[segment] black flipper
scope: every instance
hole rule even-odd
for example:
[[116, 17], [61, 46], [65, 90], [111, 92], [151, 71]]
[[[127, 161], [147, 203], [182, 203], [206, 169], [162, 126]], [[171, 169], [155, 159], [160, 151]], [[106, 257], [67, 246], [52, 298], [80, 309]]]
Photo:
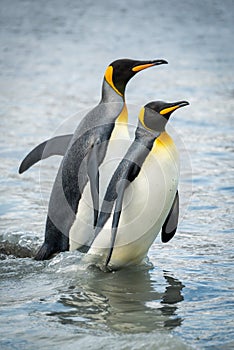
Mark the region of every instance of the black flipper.
[[34, 148], [24, 159], [21, 164], [19, 168], [19, 172], [20, 174], [24, 172], [28, 169], [33, 165], [42, 159], [45, 159], [51, 156], [56, 155], [61, 155], [63, 156], [66, 152], [69, 144], [73, 135], [72, 134], [68, 134], [68, 135], [57, 136], [45, 141]]
[[123, 201], [125, 190], [127, 187], [129, 183], [127, 180], [121, 180], [118, 184], [118, 188], [117, 192], [118, 194], [115, 206], [113, 218], [112, 222], [111, 239], [110, 251], [109, 252], [106, 261], [106, 266], [108, 265], [109, 261], [110, 261], [114, 246], [120, 218], [121, 214]]
[[94, 218], [93, 219], [93, 226], [95, 227], [97, 223], [98, 216], [99, 210], [99, 171], [98, 150], [98, 144], [94, 144], [96, 145], [93, 145], [89, 153], [87, 167], [87, 171], [90, 182], [90, 187], [93, 205]]
[[172, 206], [168, 215], [162, 227], [161, 238], [163, 243], [166, 243], [172, 239], [176, 232], [178, 223], [179, 213], [179, 198], [178, 189], [177, 191]]
[[125, 174], [123, 174], [123, 179], [120, 180], [116, 185], [117, 198], [116, 201], [115, 206], [112, 223], [111, 238], [111, 243], [110, 250], [107, 257], [106, 262], [106, 267], [110, 261], [111, 257], [114, 247], [119, 222], [121, 214], [124, 195], [126, 189], [129, 185], [138, 175], [140, 171], [141, 167], [133, 162], [124, 160], [122, 164], [124, 164], [124, 162], [128, 162], [128, 166]]

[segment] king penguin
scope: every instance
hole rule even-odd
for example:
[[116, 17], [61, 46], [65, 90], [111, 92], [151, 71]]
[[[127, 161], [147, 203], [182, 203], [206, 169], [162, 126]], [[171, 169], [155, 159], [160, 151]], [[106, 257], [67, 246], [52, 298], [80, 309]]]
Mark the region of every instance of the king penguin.
[[[84, 192], [88, 192], [87, 196], [91, 197], [92, 205], [91, 205], [93, 227], [95, 227], [99, 210], [99, 175], [100, 166], [108, 153], [109, 141], [114, 134], [118, 133], [118, 126], [121, 125], [120, 132], [126, 133], [127, 127], [127, 109], [125, 101], [125, 89], [128, 82], [135, 74], [149, 67], [168, 63], [163, 59], [148, 61], [125, 59], [120, 59], [111, 63], [107, 68], [104, 77], [102, 88], [102, 95], [100, 103], [83, 118], [74, 133], [72, 137], [65, 138], [64, 147], [59, 150], [59, 154], [65, 153], [57, 174], [51, 193], [46, 223], [44, 243], [36, 254], [35, 260], [44, 260], [49, 258], [54, 254], [63, 251], [69, 250], [69, 236], [71, 230], [76, 232], [80, 229], [75, 223], [80, 222], [85, 226], [86, 224], [83, 219], [83, 215], [89, 215], [90, 210], [85, 214], [79, 204]], [[71, 249], [79, 249], [86, 252], [88, 248], [86, 244], [90, 240], [82, 235], [85, 230], [81, 231], [81, 237]], [[35, 163], [37, 159], [34, 161], [32, 156], [31, 165]], [[39, 146], [39, 154], [42, 153]]]
[[161, 101], [154, 101], [147, 104], [141, 109], [134, 139], [127, 152], [115, 171], [107, 188], [98, 218], [94, 237], [90, 248], [86, 256], [87, 261], [96, 264], [102, 269], [114, 270], [126, 266], [141, 263], [146, 256], [151, 245], [160, 231], [163, 242], [168, 242], [175, 234], [177, 227], [179, 212], [179, 196], [178, 192], [179, 166], [179, 155], [173, 140], [166, 131], [165, 127], [172, 113], [179, 108], [188, 105], [187, 101], [168, 103]]

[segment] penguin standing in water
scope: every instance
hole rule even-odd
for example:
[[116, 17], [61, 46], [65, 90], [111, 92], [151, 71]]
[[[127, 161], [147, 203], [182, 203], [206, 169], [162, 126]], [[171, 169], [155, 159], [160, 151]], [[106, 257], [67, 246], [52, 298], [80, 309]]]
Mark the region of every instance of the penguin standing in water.
[[[55, 154], [65, 154], [57, 174], [53, 187], [49, 203], [45, 232], [45, 239], [43, 244], [36, 255], [35, 259], [40, 260], [44, 260], [50, 258], [53, 254], [68, 250], [69, 248], [69, 240], [70, 230], [75, 231], [79, 229], [76, 223], [80, 215], [89, 216], [90, 210], [84, 213], [79, 207], [80, 201], [84, 192], [89, 192], [92, 202], [92, 227], [96, 225], [99, 208], [99, 167], [104, 160], [107, 153], [111, 155], [109, 151], [109, 141], [113, 134], [124, 131], [122, 127], [118, 128], [121, 123], [125, 125], [124, 129], [127, 130], [127, 111], [124, 94], [127, 83], [136, 73], [150, 67], [168, 63], [164, 60], [143, 61], [127, 59], [120, 59], [110, 64], [106, 70], [103, 82], [102, 91], [102, 97], [100, 103], [83, 118], [76, 130], [73, 136], [69, 135], [63, 139], [63, 145], [58, 146], [59, 151], [56, 153], [56, 145], [60, 138], [52, 138], [53, 150], [48, 152], [49, 156]], [[22, 164], [20, 168], [20, 172], [24, 171], [39, 160], [47, 143], [45, 142], [32, 151], [26, 160]], [[85, 237], [81, 232], [81, 239], [76, 237], [76, 242], [71, 249], [79, 249], [87, 252], [87, 243], [90, 237]], [[80, 221], [85, 227], [86, 224], [81, 217]]]
[[148, 250], [161, 229], [162, 242], [167, 242], [174, 236], [177, 227], [179, 211], [178, 179], [179, 175], [179, 156], [174, 142], [166, 132], [165, 127], [172, 113], [179, 108], [188, 105], [188, 101], [182, 101], [171, 103], [157, 101], [146, 104], [140, 111], [138, 125], [135, 134], [135, 139], [115, 171], [107, 188], [98, 218], [93, 241], [86, 257], [87, 261], [97, 265], [103, 269], [111, 270], [140, 263], [146, 257]]

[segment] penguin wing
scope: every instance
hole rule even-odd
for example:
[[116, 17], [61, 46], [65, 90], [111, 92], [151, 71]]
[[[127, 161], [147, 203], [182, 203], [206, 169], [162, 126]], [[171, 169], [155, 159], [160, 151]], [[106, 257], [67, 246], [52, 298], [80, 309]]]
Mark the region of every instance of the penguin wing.
[[93, 205], [94, 217], [93, 226], [95, 227], [97, 223], [98, 216], [99, 210], [99, 171], [98, 150], [98, 144], [93, 144], [88, 156], [87, 169], [88, 176], [90, 181], [90, 187]]
[[70, 142], [73, 135], [72, 134], [68, 134], [68, 135], [57, 136], [45, 141], [34, 148], [24, 159], [21, 164], [19, 168], [19, 172], [20, 174], [24, 172], [28, 169], [33, 165], [42, 159], [45, 159], [51, 156], [56, 155], [62, 155], [62, 156], [66, 153], [69, 143]]
[[113, 217], [112, 224], [111, 235], [111, 239], [110, 250], [107, 257], [106, 262], [106, 266], [107, 266], [111, 258], [111, 257], [113, 250], [118, 229], [118, 226], [121, 215], [123, 202], [124, 194], [126, 189], [129, 185], [137, 177], [139, 173], [141, 168], [135, 163], [130, 161], [126, 161], [129, 163], [125, 172], [123, 175], [122, 179], [120, 179], [115, 183], [116, 187], [117, 198], [116, 199]]
[[177, 191], [172, 206], [168, 215], [162, 227], [161, 238], [163, 243], [166, 243], [172, 239], [176, 232], [178, 223], [179, 211], [179, 198], [178, 189]]

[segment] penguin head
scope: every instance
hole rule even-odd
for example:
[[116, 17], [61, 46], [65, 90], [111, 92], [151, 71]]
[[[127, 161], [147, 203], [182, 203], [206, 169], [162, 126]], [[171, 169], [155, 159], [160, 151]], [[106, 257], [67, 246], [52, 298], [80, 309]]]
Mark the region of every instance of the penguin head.
[[129, 80], [137, 73], [147, 68], [154, 66], [163, 64], [167, 64], [168, 62], [162, 59], [147, 61], [136, 60], [128, 59], [120, 59], [112, 62], [107, 68], [105, 74], [105, 78], [104, 78], [107, 82], [119, 95], [124, 96], [125, 88]]
[[189, 105], [189, 102], [185, 101], [181, 101], [175, 102], [170, 103], [162, 101], [153, 101], [148, 103], [142, 108], [142, 109], [139, 115], [139, 120], [142, 125], [147, 129], [151, 131], [157, 131], [161, 132], [165, 130], [165, 127], [172, 113], [179, 108]]

